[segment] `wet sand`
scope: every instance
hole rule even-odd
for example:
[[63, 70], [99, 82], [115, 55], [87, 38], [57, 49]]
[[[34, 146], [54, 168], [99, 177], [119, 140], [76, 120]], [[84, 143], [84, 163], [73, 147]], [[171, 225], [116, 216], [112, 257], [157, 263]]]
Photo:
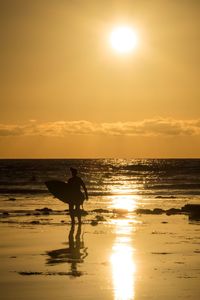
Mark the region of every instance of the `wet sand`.
[[3, 300], [24, 299], [55, 299], [77, 299], [106, 299], [125, 300], [132, 299], [137, 300], [150, 299], [187, 299], [198, 300], [200, 293], [200, 221], [190, 221], [186, 215], [144, 215], [128, 214], [124, 216], [110, 217], [105, 214], [100, 214], [105, 221], [94, 222], [91, 226], [91, 219], [98, 220], [95, 216], [86, 217], [84, 223], [80, 228], [76, 223], [75, 228], [71, 227], [66, 216], [61, 215], [16, 217], [12, 219], [5, 216], [4, 221], [0, 223], [1, 239], [1, 260], [0, 283], [1, 295]]

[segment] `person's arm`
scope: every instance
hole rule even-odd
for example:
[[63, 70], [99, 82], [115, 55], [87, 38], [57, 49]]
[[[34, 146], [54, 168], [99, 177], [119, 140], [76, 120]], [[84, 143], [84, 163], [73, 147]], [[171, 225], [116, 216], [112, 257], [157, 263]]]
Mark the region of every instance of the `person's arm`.
[[83, 181], [81, 179], [81, 185], [85, 193], [86, 199], [87, 201], [88, 199], [88, 194], [87, 189]]

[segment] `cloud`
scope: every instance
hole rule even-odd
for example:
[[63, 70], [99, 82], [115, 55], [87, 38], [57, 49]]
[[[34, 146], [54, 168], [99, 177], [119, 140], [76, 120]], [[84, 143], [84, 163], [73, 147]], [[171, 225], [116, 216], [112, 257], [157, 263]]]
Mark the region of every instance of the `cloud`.
[[64, 137], [68, 135], [93, 135], [138, 136], [189, 136], [200, 135], [200, 119], [192, 120], [177, 120], [169, 118], [163, 118], [159, 117], [157, 118], [147, 119], [140, 121], [100, 123], [97, 123], [84, 120], [76, 121], [59, 121], [51, 122], [39, 123], [35, 120], [31, 120], [25, 124], [0, 124], [0, 137], [11, 136], [35, 136]]

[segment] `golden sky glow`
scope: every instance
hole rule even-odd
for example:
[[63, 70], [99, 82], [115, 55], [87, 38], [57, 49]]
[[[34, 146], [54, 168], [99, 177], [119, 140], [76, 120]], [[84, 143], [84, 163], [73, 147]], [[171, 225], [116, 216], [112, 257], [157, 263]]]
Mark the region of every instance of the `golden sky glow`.
[[[199, 17], [200, 1], [164, 1], [160, 0], [146, 1], [115, 0], [109, 1], [50, 1], [44, 0], [38, 1], [1, 1], [0, 19], [1, 37], [1, 66], [0, 157], [199, 157], [200, 149], [200, 101], [199, 75], [200, 65], [200, 21]], [[111, 35], [124, 26], [129, 29], [138, 40], [129, 44], [131, 38], [122, 41], [118, 32], [115, 38], [115, 50], [111, 44]]]

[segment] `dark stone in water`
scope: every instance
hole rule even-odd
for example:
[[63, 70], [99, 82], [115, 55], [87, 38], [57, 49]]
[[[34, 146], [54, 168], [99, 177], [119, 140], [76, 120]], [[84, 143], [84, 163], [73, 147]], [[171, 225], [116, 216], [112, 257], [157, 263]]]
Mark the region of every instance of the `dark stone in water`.
[[45, 207], [41, 209], [36, 209], [36, 211], [45, 212], [52, 212], [53, 210], [47, 207]]
[[31, 272], [33, 271], [29, 272], [16, 272], [19, 274], [23, 276], [36, 276], [40, 275], [47, 276], [68, 276], [79, 277], [84, 274], [82, 273], [84, 272], [76, 271], [78, 270], [73, 270], [70, 272], [57, 272], [53, 271], [49, 272]]
[[103, 216], [99, 215], [98, 215], [95, 217], [97, 221], [106, 221], [106, 220]]
[[38, 212], [33, 213], [34, 216], [38, 216], [42, 215]]
[[157, 196], [154, 198], [161, 199], [174, 199], [177, 197], [170, 195], [172, 196]]
[[158, 208], [154, 208], [153, 210], [149, 209], [137, 209], [134, 211], [138, 214], [161, 214], [165, 213], [168, 215], [182, 214], [185, 213], [189, 214], [189, 218], [199, 220], [200, 218], [200, 204], [187, 204], [180, 209], [176, 208], [171, 208], [167, 210], [165, 210]]
[[165, 212], [164, 210], [159, 208], [155, 208], [154, 210], [153, 208], [152, 214], [161, 214]]
[[152, 214], [152, 210], [148, 209], [136, 209], [135, 213], [136, 212], [138, 214]]
[[168, 215], [174, 214], [178, 214], [182, 212], [181, 211], [180, 209], [172, 208], [168, 210], [166, 210], [166, 211], [160, 208], [154, 208], [153, 210], [147, 209], [137, 209], [135, 212], [138, 214], [157, 214], [157, 215], [165, 213]]
[[175, 208], [171, 208], [171, 209], [166, 210], [166, 214], [169, 215], [173, 215], [182, 213], [182, 210], [180, 209]]
[[198, 211], [191, 211], [189, 214], [189, 218], [190, 220], [194, 220], [199, 221], [200, 219], [200, 212]]
[[199, 213], [200, 216], [200, 204], [188, 204], [182, 207], [182, 209], [183, 212], [194, 212]]
[[188, 204], [182, 207], [182, 211], [188, 214], [189, 216], [189, 220], [194, 221], [200, 221], [200, 204]]
[[32, 275], [41, 275], [44, 273], [40, 272], [18, 272], [18, 274], [23, 275], [29, 276]]
[[29, 223], [34, 224], [40, 224], [40, 222], [38, 221], [32, 221]]
[[5, 212], [2, 213], [3, 216], [6, 217], [4, 216], [9, 216], [9, 213], [5, 211]]
[[159, 255], [165, 255], [172, 254], [174, 253], [168, 252], [152, 252], [152, 254]]
[[93, 210], [92, 211], [92, 212], [103, 213], [108, 213], [111, 211], [104, 209], [95, 209]]
[[92, 220], [90, 224], [93, 226], [94, 226], [98, 225], [98, 221], [96, 220]]
[[9, 198], [9, 201], [16, 201], [16, 198]]
[[38, 211], [42, 213], [44, 215], [49, 215], [51, 211], [52, 213], [53, 210], [47, 207], [45, 207], [41, 209], [36, 209], [36, 211]]

